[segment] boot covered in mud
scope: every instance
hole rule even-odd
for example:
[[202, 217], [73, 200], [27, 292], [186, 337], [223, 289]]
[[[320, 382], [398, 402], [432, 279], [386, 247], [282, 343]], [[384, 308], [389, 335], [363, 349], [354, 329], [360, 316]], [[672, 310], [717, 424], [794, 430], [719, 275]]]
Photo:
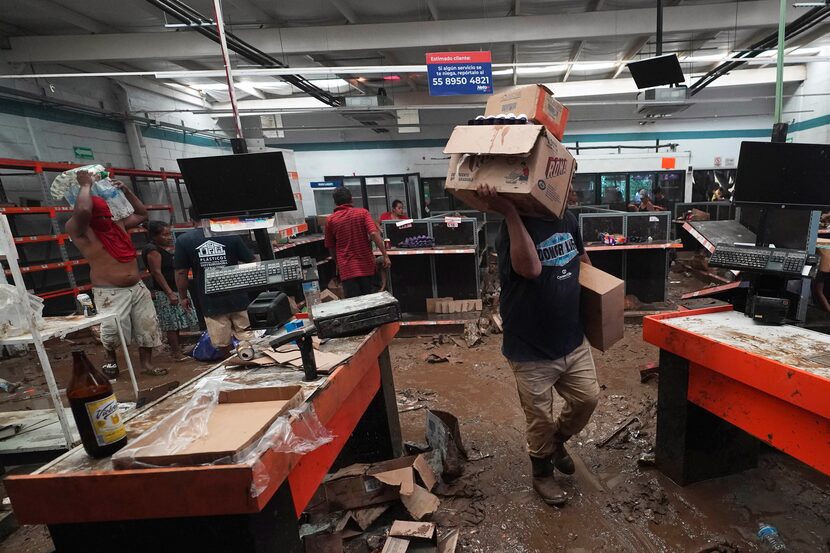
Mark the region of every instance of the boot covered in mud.
[[575, 471], [575, 466], [573, 460], [567, 451], [564, 444], [570, 437], [557, 432], [554, 436], [553, 440], [554, 444], [554, 451], [552, 455], [552, 462], [556, 469], [567, 475], [572, 475]]
[[559, 485], [553, 477], [553, 465], [551, 461], [551, 457], [537, 458], [531, 456], [533, 480], [533, 488], [538, 493], [545, 503], [555, 506], [560, 506], [567, 502], [567, 494]]

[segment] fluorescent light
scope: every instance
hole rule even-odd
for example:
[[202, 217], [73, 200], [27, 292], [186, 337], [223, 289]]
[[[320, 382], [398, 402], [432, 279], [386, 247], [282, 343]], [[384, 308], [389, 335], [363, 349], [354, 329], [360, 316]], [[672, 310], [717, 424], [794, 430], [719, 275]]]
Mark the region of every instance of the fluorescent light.
[[520, 75], [532, 75], [553, 73], [564, 72], [567, 68], [567, 64], [559, 64], [557, 65], [552, 65], [540, 67], [517, 67], [516, 72]]
[[492, 75], [495, 76], [513, 75], [513, 69], [505, 69], [503, 70], [496, 70], [492, 71]]
[[611, 69], [617, 67], [619, 62], [577, 62], [572, 65], [572, 70], [578, 72], [596, 71], [601, 70], [606, 70]]
[[687, 56], [679, 58], [679, 62], [708, 62], [721, 61], [728, 57], [729, 53], [725, 53], [710, 54], [706, 55], [694, 56]]
[[163, 26], [166, 28], [180, 28], [185, 27], [189, 28], [196, 27], [214, 27], [216, 23], [210, 22], [202, 22], [200, 23], [167, 23]]

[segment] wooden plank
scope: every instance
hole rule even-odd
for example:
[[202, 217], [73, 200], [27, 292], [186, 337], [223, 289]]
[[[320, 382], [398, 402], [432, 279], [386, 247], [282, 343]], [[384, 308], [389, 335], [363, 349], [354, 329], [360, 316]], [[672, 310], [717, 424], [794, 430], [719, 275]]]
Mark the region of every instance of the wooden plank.
[[690, 364], [688, 392], [688, 400], [740, 428], [773, 447], [805, 463], [826, 475], [830, 475], [830, 420], [818, 416], [814, 413], [718, 373], [699, 364]]

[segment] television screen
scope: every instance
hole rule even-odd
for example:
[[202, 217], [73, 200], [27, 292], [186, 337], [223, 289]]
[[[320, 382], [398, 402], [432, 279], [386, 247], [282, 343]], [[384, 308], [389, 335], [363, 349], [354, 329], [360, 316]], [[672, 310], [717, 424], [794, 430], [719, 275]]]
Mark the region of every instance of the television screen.
[[742, 142], [735, 185], [734, 200], [736, 204], [760, 205], [770, 207], [789, 207], [825, 210], [830, 208], [830, 145], [789, 143], [755, 142]]
[[256, 153], [181, 159], [177, 160], [193, 205], [200, 217], [213, 218], [254, 215], [295, 210], [296, 205], [282, 152]]
[[685, 78], [676, 54], [670, 54], [628, 63], [627, 66], [638, 89], [646, 89], [666, 85], [685, 83]]

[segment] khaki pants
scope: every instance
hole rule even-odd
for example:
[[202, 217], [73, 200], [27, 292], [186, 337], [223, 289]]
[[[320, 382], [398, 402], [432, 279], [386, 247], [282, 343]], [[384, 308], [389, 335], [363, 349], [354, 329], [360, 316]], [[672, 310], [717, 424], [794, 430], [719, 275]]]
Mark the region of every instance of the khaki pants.
[[[554, 449], [553, 435], [558, 432], [563, 436], [570, 437], [584, 428], [597, 405], [599, 390], [590, 344], [585, 338], [582, 344], [566, 357], [550, 361], [516, 362], [508, 360], [516, 378], [518, 392], [521, 404], [526, 416], [528, 451], [531, 456], [541, 458], [552, 454]], [[558, 417], [554, 413], [554, 389], [563, 398], [565, 403]]]
[[250, 325], [250, 322], [246, 311], [239, 311], [230, 313], [212, 316], [204, 316], [207, 330], [212, 344], [217, 348], [226, 347], [231, 345], [232, 336], [236, 336], [239, 341], [253, 339], [253, 333], [247, 330]]
[[[96, 307], [102, 313], [110, 313], [115, 312], [120, 322], [128, 345], [134, 340], [139, 347], [157, 347], [161, 345], [161, 338], [157, 315], [150, 292], [141, 281], [131, 287], [95, 287], [93, 290]], [[102, 323], [100, 331], [102, 344], [109, 351], [114, 351], [120, 342], [115, 319]]]

